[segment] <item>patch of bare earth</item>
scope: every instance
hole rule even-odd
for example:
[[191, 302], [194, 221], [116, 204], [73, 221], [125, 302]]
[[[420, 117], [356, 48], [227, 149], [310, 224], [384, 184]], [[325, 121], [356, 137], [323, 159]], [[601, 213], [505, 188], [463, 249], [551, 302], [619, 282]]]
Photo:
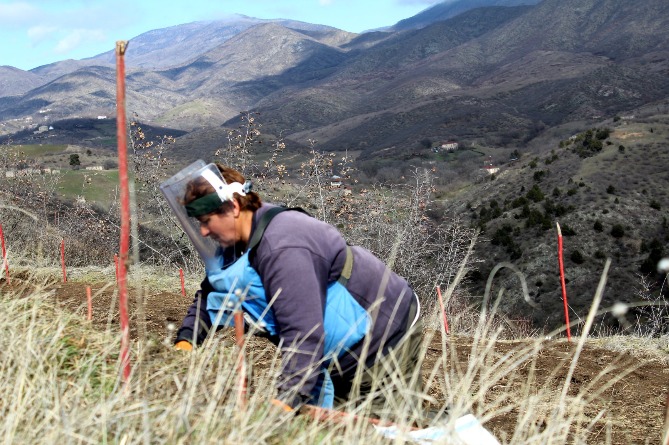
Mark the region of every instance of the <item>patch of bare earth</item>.
[[[612, 350], [586, 343], [572, 375], [567, 394], [567, 402], [577, 403], [581, 414], [573, 428], [583, 428], [589, 424], [588, 443], [606, 443], [608, 435], [612, 444], [660, 443], [669, 383], [667, 360]], [[476, 394], [478, 385], [486, 388], [485, 402], [496, 405], [492, 412], [501, 411], [486, 423], [486, 427], [503, 440], [509, 441], [518, 427], [519, 420], [525, 415], [522, 399], [528, 395], [540, 395], [544, 402], [534, 405], [533, 409], [545, 411], [546, 422], [550, 421], [551, 413], [560, 397], [576, 348], [575, 342], [569, 343], [563, 340], [548, 340], [539, 344], [537, 353], [528, 353], [537, 345], [534, 339], [514, 341], [496, 341], [491, 349], [482, 347], [479, 351], [486, 350], [486, 366], [495, 366], [497, 360], [506, 357], [504, 363], [519, 361], [511, 372], [501, 377], [491, 386], [486, 382], [474, 383], [470, 391]], [[177, 293], [131, 290], [128, 300], [131, 320], [131, 337], [146, 336], [165, 339], [169, 323], [178, 327], [192, 299]], [[428, 347], [423, 369], [425, 378], [437, 367], [447, 367], [449, 373], [465, 371], [472, 352], [473, 338], [452, 336], [447, 338], [444, 347], [439, 333], [435, 333]], [[118, 325], [118, 294], [115, 286], [92, 285], [93, 303], [93, 326], [99, 329], [116, 329]], [[87, 312], [85, 284], [74, 282], [52, 284], [50, 297], [61, 307], [85, 317]], [[263, 339], [255, 339], [248, 344], [250, 357], [266, 358], [253, 364], [259, 371], [268, 364], [268, 345]], [[444, 379], [436, 378], [428, 390], [440, 403], [446, 400], [442, 383]], [[3, 282], [1, 287], [19, 289], [21, 284], [15, 281], [10, 286]], [[540, 430], [543, 422], [539, 420], [534, 427]], [[489, 411], [477, 406], [473, 409], [483, 412]], [[447, 360], [443, 360], [443, 350], [447, 350]], [[541, 414], [534, 414], [536, 419], [541, 419]]]

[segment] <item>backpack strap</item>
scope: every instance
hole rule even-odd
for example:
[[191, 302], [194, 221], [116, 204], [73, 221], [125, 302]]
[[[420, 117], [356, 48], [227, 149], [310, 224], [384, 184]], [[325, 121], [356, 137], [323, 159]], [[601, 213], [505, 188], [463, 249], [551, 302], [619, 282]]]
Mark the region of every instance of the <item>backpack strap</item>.
[[257, 226], [249, 242], [248, 247], [249, 251], [253, 250], [260, 242], [265, 230], [273, 218], [278, 214], [289, 209], [285, 207], [273, 207], [263, 214], [259, 221]]
[[346, 254], [345, 263], [340, 276], [337, 281], [346, 287], [349, 280], [351, 276], [353, 265], [353, 256], [351, 247], [348, 244], [346, 247]]
[[[288, 208], [284, 207], [272, 207], [260, 218], [248, 245], [248, 250], [252, 256], [255, 247], [259, 244], [268, 225], [275, 216], [284, 211], [292, 210], [300, 212], [310, 216], [308, 212], [299, 207]], [[346, 287], [352, 273], [353, 265], [353, 256], [352, 251], [349, 245], [347, 245], [345, 263], [340, 276], [337, 281]]]

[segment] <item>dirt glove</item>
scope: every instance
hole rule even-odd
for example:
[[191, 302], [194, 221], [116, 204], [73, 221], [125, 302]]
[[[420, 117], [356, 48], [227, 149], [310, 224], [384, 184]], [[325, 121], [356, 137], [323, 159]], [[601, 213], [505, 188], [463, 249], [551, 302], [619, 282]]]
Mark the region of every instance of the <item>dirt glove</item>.
[[189, 351], [193, 351], [193, 347], [191, 343], [185, 340], [182, 340], [177, 342], [174, 346], [175, 350]]

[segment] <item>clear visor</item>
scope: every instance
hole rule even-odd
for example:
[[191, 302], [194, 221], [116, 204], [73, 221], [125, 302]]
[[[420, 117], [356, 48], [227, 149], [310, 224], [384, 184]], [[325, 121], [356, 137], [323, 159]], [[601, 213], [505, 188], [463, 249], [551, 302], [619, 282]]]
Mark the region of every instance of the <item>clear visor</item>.
[[[218, 205], [233, 198], [233, 193], [238, 193], [244, 197], [245, 189], [243, 185], [238, 183], [228, 184], [224, 181], [215, 163], [207, 164], [202, 160], [198, 160], [182, 170], [167, 180], [160, 184], [160, 189], [167, 200], [170, 207], [177, 218], [182, 228], [187, 235], [198, 252], [207, 270], [213, 271], [221, 267], [216, 258], [216, 251], [219, 246], [214, 240], [200, 236], [200, 223], [195, 217], [189, 217], [188, 211], [193, 215], [192, 205], [189, 210], [186, 209], [185, 197], [189, 187], [195, 184], [207, 184], [212, 186], [218, 198]], [[211, 204], [205, 204], [202, 208], [206, 211]]]

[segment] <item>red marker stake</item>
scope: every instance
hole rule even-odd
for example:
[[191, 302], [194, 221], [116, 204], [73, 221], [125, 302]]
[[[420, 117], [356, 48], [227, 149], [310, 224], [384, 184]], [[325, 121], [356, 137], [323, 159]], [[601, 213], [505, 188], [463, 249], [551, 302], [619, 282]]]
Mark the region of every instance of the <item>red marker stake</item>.
[[67, 278], [65, 260], [65, 243], [63, 238], [61, 241], [60, 254], [61, 252], [61, 260], [63, 279], [63, 283], [67, 283]]
[[442, 297], [442, 296], [439, 285], [436, 289], [438, 296], [443, 317], [444, 326], [446, 334], [449, 334], [449, 327], [448, 325], [446, 312]]
[[241, 310], [237, 310], [234, 314], [234, 322], [236, 341], [239, 356], [238, 357], [237, 369], [239, 382], [238, 383], [238, 393], [237, 402], [240, 409], [244, 410], [246, 407], [247, 385], [246, 366], [244, 354], [244, 327], [243, 314]]
[[181, 288], [182, 296], [186, 297], [185, 284], [183, 269], [181, 267], [179, 270], [180, 274]]
[[3, 231], [1, 223], [0, 226], [0, 238], [2, 251], [3, 265], [4, 270], [5, 268], [6, 274], [7, 284], [11, 283], [9, 271], [8, 261], [5, 243], [4, 233]]
[[91, 287], [87, 286], [86, 290], [87, 296], [87, 303], [88, 309], [87, 320], [90, 321], [92, 320], [92, 306]]
[[117, 41], [116, 46], [117, 88], [116, 92], [117, 130], [117, 144], [119, 171], [120, 195], [121, 206], [120, 210], [121, 218], [120, 251], [118, 280], [121, 335], [121, 346], [120, 355], [122, 376], [128, 391], [129, 388], [129, 379], [131, 370], [129, 352], [129, 326], [127, 296], [127, 272], [126, 268], [129, 257], [130, 231], [130, 214], [127, 154], [126, 104], [125, 99], [125, 69], [124, 56], [127, 46], [127, 41]]
[[570, 324], [569, 318], [568, 305], [564, 272], [563, 255], [563, 240], [561, 230], [559, 224], [560, 223], [556, 223], [557, 228], [558, 240], [558, 256], [559, 268], [561, 284], [562, 292], [562, 296], [564, 307], [566, 329], [568, 341], [571, 341]]

